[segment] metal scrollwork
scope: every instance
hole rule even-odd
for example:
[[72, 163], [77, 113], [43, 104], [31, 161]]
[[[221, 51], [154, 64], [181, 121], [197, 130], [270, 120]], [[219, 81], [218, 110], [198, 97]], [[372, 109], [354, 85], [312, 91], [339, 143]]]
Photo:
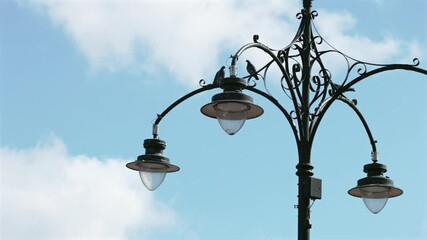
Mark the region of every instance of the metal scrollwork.
[[311, 15], [312, 19], [316, 19], [314, 18], [318, 17], [318, 12], [315, 10], [311, 12]]
[[413, 61], [413, 65], [411, 66], [419, 66], [420, 62], [421, 61], [417, 58], [414, 58]]
[[248, 87], [256, 87], [257, 85], [257, 83], [255, 79], [253, 78], [248, 77], [247, 84]]
[[[291, 126], [298, 126], [298, 130], [294, 129], [294, 134], [299, 136], [303, 132], [313, 138], [320, 121], [331, 104], [338, 99], [347, 99], [346, 94], [355, 91], [352, 85], [374, 74], [390, 70], [401, 69], [419, 72], [427, 75], [427, 71], [417, 67], [421, 62], [415, 57], [412, 64], [378, 64], [362, 61], [349, 56], [335, 48], [322, 37], [313, 22], [318, 15], [317, 11], [308, 12], [303, 10], [295, 15], [301, 22], [296, 34], [290, 44], [283, 48], [275, 50], [263, 44], [258, 35], [253, 35], [253, 42], [243, 46], [232, 56], [234, 64], [246, 50], [252, 48], [258, 48], [270, 56], [272, 60], [255, 72], [262, 81], [265, 93], [276, 103], [280, 102], [270, 92], [267, 85], [268, 79], [267, 74], [272, 67], [277, 67], [281, 71], [280, 84], [281, 90], [286, 96], [281, 110], [288, 116]], [[258, 86], [253, 74], [243, 77], [248, 79], [247, 88], [252, 90]], [[331, 60], [343, 64], [344, 70], [330, 69], [326, 60]], [[307, 127], [301, 126], [308, 122], [310, 131], [306, 132]]]
[[204, 79], [201, 79], [199, 82], [199, 86], [202, 87], [206, 87], [208, 85]]

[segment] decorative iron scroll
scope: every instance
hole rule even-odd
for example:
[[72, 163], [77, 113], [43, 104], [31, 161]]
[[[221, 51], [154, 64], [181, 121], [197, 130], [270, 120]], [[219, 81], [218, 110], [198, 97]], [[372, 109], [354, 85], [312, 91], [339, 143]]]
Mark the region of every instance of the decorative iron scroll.
[[[419, 72], [427, 75], [427, 71], [417, 67], [421, 63], [417, 58], [413, 59], [413, 64], [381, 64], [362, 61], [349, 56], [338, 50], [326, 41], [320, 34], [312, 21], [318, 16], [317, 11], [313, 11], [309, 14], [305, 14], [304, 9], [295, 16], [302, 21], [292, 42], [284, 48], [276, 50], [269, 47], [261, 43], [258, 35], [254, 35], [253, 42], [243, 46], [233, 57], [236, 62], [242, 53], [249, 48], [257, 48], [261, 49], [272, 57], [273, 59], [257, 70], [257, 74], [263, 82], [264, 89], [271, 97], [271, 94], [267, 86], [267, 78], [270, 68], [279, 66], [282, 73], [280, 84], [282, 90], [286, 95], [294, 104], [294, 109], [288, 110], [289, 115], [292, 119], [297, 121], [298, 126], [301, 122], [301, 118], [308, 113], [302, 111], [302, 106], [307, 106], [310, 124], [310, 129], [315, 132], [322, 117], [331, 104], [338, 98], [346, 97], [346, 93], [356, 91], [352, 86], [366, 77], [384, 71], [401, 69]], [[340, 74], [336, 74], [325, 64], [324, 59], [331, 56], [335, 59], [340, 59], [344, 66], [344, 70], [340, 69]], [[309, 101], [307, 104], [303, 91], [303, 81], [309, 81]], [[249, 75], [242, 78], [248, 79], [248, 89], [257, 87], [257, 82]], [[306, 38], [309, 38], [309, 43], [310, 49], [308, 54], [304, 44]], [[303, 70], [309, 68], [309, 78]], [[309, 66], [303, 62], [309, 58]], [[357, 99], [351, 102], [356, 105]], [[308, 32], [306, 28], [310, 28]]]

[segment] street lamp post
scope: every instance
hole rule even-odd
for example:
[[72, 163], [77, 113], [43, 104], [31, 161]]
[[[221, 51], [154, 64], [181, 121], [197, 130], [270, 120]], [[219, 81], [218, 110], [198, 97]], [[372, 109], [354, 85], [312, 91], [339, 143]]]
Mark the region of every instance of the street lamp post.
[[[339, 51], [327, 43], [317, 31], [312, 21], [317, 16], [317, 12], [311, 10], [312, 0], [303, 0], [303, 8], [297, 17], [301, 22], [293, 41], [284, 48], [275, 50], [261, 43], [258, 35], [254, 35], [253, 42], [242, 46], [231, 58], [229, 77], [225, 77], [223, 66], [220, 70], [214, 82], [210, 84], [203, 80], [199, 81], [201, 87], [178, 99], [158, 115], [153, 125], [153, 138], [145, 140], [144, 145], [146, 152], [135, 161], [127, 164], [128, 168], [139, 171], [141, 179], [146, 187], [150, 190], [156, 189], [162, 182], [165, 177], [166, 173], [178, 171], [179, 167], [171, 164], [168, 158], [162, 155], [167, 143], [158, 138], [158, 126], [162, 119], [173, 109], [181, 103], [194, 95], [210, 90], [219, 88], [224, 91], [213, 96], [212, 101], [201, 108], [203, 114], [209, 117], [218, 119], [221, 126], [228, 134], [233, 135], [238, 132], [246, 120], [255, 118], [263, 114], [263, 109], [254, 103], [252, 97], [242, 92], [247, 90], [266, 98], [281, 111], [292, 130], [298, 150], [298, 162], [296, 166], [298, 179], [298, 239], [303, 240], [310, 239], [310, 201], [321, 198], [321, 180], [313, 177], [313, 166], [310, 159], [312, 147], [318, 127], [329, 108], [334, 102], [339, 101], [343, 102], [353, 110], [362, 123], [371, 144], [371, 163], [364, 165], [364, 171], [368, 175], [358, 181], [357, 186], [347, 191], [350, 195], [361, 198], [370, 211], [374, 213], [381, 211], [389, 198], [400, 196], [404, 192], [395, 186], [392, 180], [383, 174], [387, 171], [386, 165], [378, 163], [378, 154], [375, 140], [366, 121], [357, 106], [357, 100], [351, 100], [345, 96], [346, 92], [353, 91], [353, 85], [372, 76], [386, 71], [405, 70], [427, 75], [427, 70], [418, 67], [419, 59], [414, 59], [413, 64], [376, 64], [360, 61], [350, 57]], [[291, 107], [285, 108], [267, 89], [261, 90], [257, 87], [255, 78], [266, 81], [268, 71], [273, 65], [280, 70], [282, 88], [289, 98], [291, 103]], [[249, 76], [239, 78], [237, 72], [237, 63], [244, 52], [249, 49], [259, 49], [270, 57], [270, 61], [257, 71], [247, 59]], [[333, 80], [332, 74], [323, 61], [324, 56], [335, 55], [344, 59], [347, 64], [347, 69], [341, 81]], [[325, 44], [326, 48], [319, 48]]]

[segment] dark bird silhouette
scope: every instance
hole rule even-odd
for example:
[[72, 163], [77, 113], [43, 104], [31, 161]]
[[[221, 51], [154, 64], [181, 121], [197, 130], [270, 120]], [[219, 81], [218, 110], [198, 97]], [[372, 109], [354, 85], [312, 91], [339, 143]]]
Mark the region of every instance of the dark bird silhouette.
[[219, 85], [220, 80], [222, 80], [225, 76], [225, 70], [224, 72], [225, 66], [222, 66], [218, 71], [215, 76], [213, 82], [214, 85]]
[[252, 76], [253, 77], [257, 80], [259, 80], [259, 76], [258, 78], [256, 69], [252, 63], [248, 60], [246, 60], [247, 64], [247, 68], [246, 66], [247, 71], [250, 75], [250, 76], [249, 80]]

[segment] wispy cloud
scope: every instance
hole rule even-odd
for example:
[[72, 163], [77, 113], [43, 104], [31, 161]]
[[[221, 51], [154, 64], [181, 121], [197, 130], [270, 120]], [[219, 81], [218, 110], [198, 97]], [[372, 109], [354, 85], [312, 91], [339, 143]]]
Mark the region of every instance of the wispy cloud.
[[136, 232], [162, 228], [173, 228], [176, 222], [176, 215], [172, 209], [165, 204], [156, 200], [152, 194], [144, 190], [139, 181], [135, 181], [136, 175], [130, 174], [124, 166], [126, 160], [116, 159], [108, 159], [102, 160], [81, 155], [77, 156], [72, 156], [67, 153], [66, 145], [59, 139], [54, 137], [48, 141], [44, 141], [32, 148], [20, 150], [0, 147], [1, 171], [1, 204], [0, 209], [1, 224], [0, 239], [126, 239], [128, 235]]
[[226, 59], [218, 59], [223, 50], [235, 51], [243, 43], [251, 41], [253, 34], [260, 34], [264, 40], [277, 45], [283, 43], [283, 37], [291, 39], [292, 27], [286, 21], [286, 16], [294, 17], [298, 11], [298, 3], [293, 1], [266, 1], [261, 4], [250, 1], [239, 2], [235, 1], [196, 0], [188, 1], [153, 1], [147, 0], [135, 1], [75, 1], [29, 0], [32, 7], [48, 14], [53, 23], [63, 28], [90, 63], [94, 69], [108, 69], [113, 71], [136, 65], [147, 72], [151, 72], [155, 78], [157, 71], [166, 70], [184, 85], [196, 85], [201, 78], [215, 74], [217, 67], [224, 64]]
[[322, 10], [322, 16], [315, 19], [315, 23], [321, 35], [335, 48], [350, 56], [359, 60], [366, 61], [377, 62], [381, 63], [400, 54], [400, 49], [401, 41], [390, 36], [385, 36], [380, 40], [375, 41], [366, 36], [362, 36], [353, 31], [357, 24], [357, 20], [349, 12], [330, 12], [326, 10]]
[[[225, 64], [224, 51], [230, 54], [243, 44], [249, 42], [254, 34], [259, 34], [262, 41], [275, 48], [284, 47], [292, 38], [298, 23], [295, 17], [301, 6], [298, 1], [267, 0], [263, 1], [204, 0], [176, 1], [170, 0], [154, 1], [148, 0], [116, 1], [104, 1], [98, 0], [82, 1], [30, 0], [31, 5], [46, 12], [54, 23], [62, 27], [75, 43], [77, 47], [89, 61], [93, 69], [123, 70], [130, 66], [139, 68], [151, 77], [156, 77], [159, 71], [166, 70], [182, 84], [192, 86], [198, 83], [199, 79], [213, 76], [218, 67]], [[377, 41], [349, 33], [355, 25], [355, 20], [349, 13], [334, 13], [325, 11], [317, 20], [319, 28], [328, 39], [334, 39], [334, 45], [344, 52], [364, 60], [383, 61], [398, 54], [399, 41], [389, 36]], [[367, 50], [362, 56], [360, 49]]]

